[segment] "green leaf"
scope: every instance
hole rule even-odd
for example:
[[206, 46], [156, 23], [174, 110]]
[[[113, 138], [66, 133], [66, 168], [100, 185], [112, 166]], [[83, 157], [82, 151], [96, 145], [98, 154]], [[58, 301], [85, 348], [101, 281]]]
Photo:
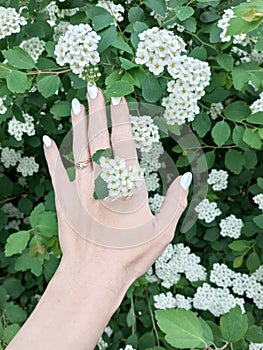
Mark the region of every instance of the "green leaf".
[[243, 126], [239, 125], [235, 125], [235, 126], [232, 133], [232, 138], [235, 144], [239, 146], [240, 148], [244, 150], [248, 149], [248, 147], [246, 143], [244, 143], [243, 138], [243, 136], [245, 129]]
[[3, 50], [2, 52], [3, 56], [7, 59], [9, 64], [19, 69], [31, 69], [35, 67], [35, 64], [32, 58], [29, 54], [19, 47], [18, 47], [8, 50]]
[[133, 92], [134, 89], [132, 85], [131, 85], [126, 81], [118, 81], [116, 82], [115, 82], [109, 86], [107, 88], [105, 91], [105, 95], [107, 95], [109, 97], [118, 97], [125, 96]]
[[15, 303], [9, 302], [4, 305], [4, 310], [6, 314], [7, 319], [12, 323], [18, 322], [20, 323], [25, 321], [27, 317], [27, 313], [18, 305], [13, 304]]
[[246, 334], [245, 337], [246, 340], [253, 343], [263, 343], [263, 331], [262, 327], [257, 326], [255, 325], [251, 325], [248, 329]]
[[246, 127], [243, 136], [243, 141], [251, 147], [251, 148], [256, 149], [260, 149], [262, 145], [262, 142], [258, 132], [257, 129], [253, 129], [249, 127]]
[[143, 9], [138, 6], [130, 8], [128, 14], [128, 18], [131, 24], [132, 23], [138, 21], [143, 21], [145, 17]]
[[136, 322], [136, 316], [134, 310], [134, 309], [132, 306], [127, 314], [126, 318], [126, 322], [128, 327], [132, 327]]
[[25, 73], [15, 70], [10, 71], [12, 72], [8, 72], [8, 73], [6, 76], [7, 86], [10, 91], [14, 93], [21, 93], [25, 92], [28, 87], [27, 75]]
[[3, 336], [5, 343], [9, 344], [19, 330], [20, 328], [19, 324], [17, 323], [13, 323], [15, 324], [8, 325], [5, 327], [4, 332], [4, 336]]
[[199, 320], [201, 323], [203, 330], [203, 335], [205, 342], [207, 346], [211, 345], [214, 341], [214, 338], [213, 333], [210, 327], [206, 321], [201, 318], [199, 318]]
[[124, 39], [124, 38], [121, 33], [118, 32], [117, 35], [116, 39], [113, 41], [111, 45], [114, 47], [126, 52], [133, 54], [133, 50], [130, 46]]
[[241, 121], [251, 114], [251, 111], [247, 103], [243, 101], [238, 101], [231, 103], [225, 107], [224, 111], [223, 112], [225, 116], [226, 117], [231, 120], [236, 121]]
[[133, 68], [137, 67], [139, 66], [135, 63], [130, 61], [130, 60], [120, 57], [121, 65], [121, 67], [125, 69], [125, 70], [129, 70]]
[[20, 280], [16, 278], [12, 277], [7, 277], [3, 282], [3, 286], [6, 290], [9, 296], [14, 299], [18, 298], [23, 292], [25, 289]]
[[30, 238], [30, 232], [28, 231], [20, 231], [10, 235], [7, 240], [5, 247], [5, 255], [6, 257], [11, 256], [18, 253], [21, 253], [26, 247]]
[[193, 15], [195, 11], [194, 10], [192, 7], [186, 6], [180, 6], [176, 7], [176, 14], [179, 20], [182, 21], [186, 20], [187, 19]]
[[236, 257], [233, 261], [233, 266], [234, 268], [238, 268], [242, 266], [244, 258], [244, 256], [243, 255]]
[[197, 115], [192, 123], [193, 130], [195, 130], [200, 137], [204, 137], [210, 129], [211, 127], [211, 120], [205, 111], [201, 111], [201, 113]]
[[107, 49], [114, 41], [116, 38], [117, 33], [115, 25], [111, 25], [110, 27], [104, 30], [99, 32], [99, 34], [101, 37], [101, 39], [98, 46], [98, 50], [100, 53]]
[[232, 76], [233, 84], [236, 90], [242, 90], [249, 79], [249, 73], [244, 69], [240, 66], [236, 67], [234, 67], [231, 74]]
[[162, 91], [159, 83], [157, 78], [150, 74], [147, 74], [143, 80], [142, 83], [142, 95], [145, 100], [152, 103], [158, 101], [159, 99], [162, 95]]
[[223, 120], [221, 121], [216, 123], [214, 127], [212, 129], [212, 136], [216, 145], [220, 146], [224, 145], [229, 138], [231, 133], [230, 127], [229, 127], [228, 123]]
[[225, 157], [225, 164], [228, 169], [235, 174], [239, 175], [241, 171], [245, 162], [244, 158], [241, 152], [238, 151], [233, 149], [230, 149], [226, 152]]
[[188, 56], [191, 57], [198, 59], [202, 61], [205, 61], [207, 58], [207, 51], [204, 46], [198, 46], [196, 47], [192, 50]]
[[197, 316], [191, 311], [183, 309], [168, 309], [164, 310], [158, 310], [154, 313], [157, 320], [158, 325], [162, 332], [166, 333], [165, 339], [169, 344], [177, 348], [181, 349], [199, 347], [201, 346], [204, 347], [206, 346], [203, 334], [203, 328], [201, 323]]
[[43, 203], [41, 203], [37, 205], [33, 210], [30, 215], [30, 219], [29, 217], [30, 223], [33, 229], [36, 225], [37, 227], [38, 221], [38, 217], [40, 214], [45, 212], [45, 207]]
[[48, 75], [39, 75], [36, 80], [37, 84], [38, 91], [46, 98], [47, 98], [53, 95], [58, 91], [60, 83], [60, 78], [56, 75], [52, 74]]
[[233, 57], [229, 54], [225, 54], [223, 53], [216, 56], [216, 59], [218, 63], [223, 69], [227, 71], [231, 71], [233, 69], [234, 61]]
[[50, 112], [54, 115], [61, 117], [63, 117], [70, 116], [71, 112], [71, 103], [67, 101], [61, 101], [61, 100], [57, 102], [51, 107]]
[[15, 270], [18, 271], [24, 271], [29, 270], [36, 276], [40, 276], [42, 272], [43, 259], [41, 259], [37, 257], [32, 257], [30, 253], [25, 253], [18, 257], [15, 262]]
[[105, 198], [109, 196], [109, 192], [107, 187], [107, 183], [100, 177], [102, 176], [98, 176], [95, 181], [94, 184], [94, 195], [93, 195], [95, 199], [101, 199]]
[[249, 242], [245, 240], [236, 240], [234, 241], [229, 244], [228, 245], [231, 250], [238, 252], [243, 252], [247, 250], [247, 249], [251, 247], [250, 246]]
[[246, 117], [246, 121], [250, 123], [255, 124], [263, 125], [263, 112], [259, 112], [251, 114], [247, 119]]
[[246, 333], [248, 329], [248, 324], [247, 315], [242, 313], [240, 306], [237, 306], [231, 310], [220, 318], [220, 330], [222, 334], [223, 339], [226, 341], [233, 342], [233, 343], [238, 341], [242, 339]]
[[105, 149], [97, 150], [92, 156], [92, 161], [98, 164], [100, 164], [100, 158], [103, 156], [107, 158], [113, 158], [113, 152], [111, 148], [107, 148], [109, 149]]
[[166, 4], [165, 0], [157, 0], [159, 1], [153, 0], [145, 0], [144, 3], [144, 4], [157, 13], [163, 17], [165, 16], [167, 10], [166, 5]]
[[256, 216], [253, 218], [253, 222], [260, 228], [263, 229], [263, 214]]
[[107, 27], [114, 21], [114, 17], [106, 10], [105, 9], [105, 13], [96, 16], [92, 18], [93, 28], [96, 32], [97, 31], [101, 30]]
[[256, 252], [253, 252], [249, 254], [246, 261], [246, 266], [248, 269], [250, 273], [252, 273], [256, 271], [259, 267], [261, 264], [260, 258]]

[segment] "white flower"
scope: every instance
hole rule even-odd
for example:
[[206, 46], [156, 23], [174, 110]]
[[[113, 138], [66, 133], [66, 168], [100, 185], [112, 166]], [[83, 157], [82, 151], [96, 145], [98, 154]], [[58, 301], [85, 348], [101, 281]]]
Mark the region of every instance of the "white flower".
[[83, 72], [84, 68], [88, 66], [97, 64], [100, 60], [99, 54], [97, 51], [98, 43], [100, 39], [100, 36], [96, 34], [88, 24], [84, 24], [74, 25], [74, 26], [70, 24], [67, 31], [62, 35], [60, 36], [54, 52], [56, 56], [56, 60], [59, 65], [62, 66], [68, 63], [74, 73], [79, 75]]
[[47, 21], [48, 24], [52, 27], [56, 25], [57, 18], [61, 18], [70, 17], [77, 13], [78, 12], [78, 8], [66, 9], [59, 9], [59, 7], [57, 6], [55, 1], [51, 1], [45, 8], [43, 11], [48, 13], [49, 18]]
[[16, 219], [20, 219], [24, 218], [24, 214], [19, 211], [12, 203], [5, 203], [1, 208], [2, 210], [7, 216], [9, 218], [11, 217]]
[[145, 176], [145, 180], [147, 187], [148, 192], [153, 191], [154, 191], [160, 187], [159, 178], [157, 173], [155, 172], [156, 173], [152, 173]]
[[[164, 196], [160, 195], [157, 192], [153, 197], [149, 197], [148, 201], [151, 209], [154, 214], [158, 213], [161, 207], [164, 200]], [[147, 176], [146, 177], [147, 179]]]
[[221, 116], [222, 110], [223, 112], [224, 107], [222, 103], [223, 102], [220, 102], [216, 103], [212, 103], [208, 112], [207, 112], [211, 117], [211, 119], [215, 120], [220, 114]]
[[227, 287], [232, 286], [232, 282], [235, 276], [235, 272], [228, 268], [227, 265], [223, 264], [215, 263], [210, 273], [210, 281], [216, 284], [217, 286], [222, 287]]
[[13, 149], [6, 147], [2, 149], [1, 156], [1, 161], [3, 164], [5, 168], [9, 168], [11, 166], [15, 166], [21, 157], [21, 152], [19, 151], [17, 152]]
[[101, 178], [107, 183], [107, 187], [109, 191], [109, 197], [115, 198], [124, 197], [129, 197], [135, 194], [142, 184], [143, 176], [143, 171], [137, 169], [136, 165], [126, 167], [126, 161], [120, 157], [116, 157], [113, 159], [102, 157], [100, 159], [100, 165], [102, 169]]
[[209, 284], [205, 283], [200, 287], [198, 287], [196, 292], [193, 298], [193, 304], [194, 308], [201, 310], [206, 310], [211, 312], [214, 316], [218, 317], [228, 312], [237, 305], [240, 305], [243, 312], [245, 311], [243, 306], [244, 300], [240, 298], [235, 298], [230, 292], [227, 288], [212, 288]]
[[152, 146], [151, 150], [148, 152], [142, 152], [141, 157], [140, 163], [140, 167], [144, 169], [146, 175], [150, 174], [150, 173], [158, 170], [161, 166], [161, 164], [159, 160], [160, 156], [164, 153], [164, 149], [161, 142], [157, 142], [159, 143], [153, 143]]
[[34, 61], [35, 62], [37, 62], [40, 56], [45, 49], [45, 42], [37, 37], [34, 37], [27, 40], [21, 42], [20, 47], [30, 55]]
[[[116, 22], [120, 22], [124, 19], [122, 14], [123, 14], [125, 10], [123, 6], [120, 4], [116, 4], [112, 1], [104, 0], [99, 0], [96, 6], [104, 8], [106, 10], [115, 18]], [[116, 23], [115, 25], [117, 25]]]
[[17, 12], [16, 12], [15, 8], [11, 8], [9, 7], [7, 8], [0, 6], [0, 39], [2, 39], [14, 33], [19, 33], [21, 28], [19, 27], [26, 25], [26, 19]]
[[154, 298], [154, 307], [157, 309], [162, 309], [175, 308], [176, 306], [176, 300], [173, 296], [171, 292], [166, 292], [168, 293], [162, 293], [158, 295], [154, 295], [153, 300]]
[[22, 173], [23, 176], [32, 176], [33, 174], [38, 172], [39, 168], [39, 164], [36, 163], [34, 157], [30, 157], [26, 156], [27, 157], [22, 157], [19, 161], [19, 163], [17, 167], [17, 171], [21, 173]]
[[221, 236], [226, 237], [230, 237], [235, 239], [239, 238], [241, 234], [241, 230], [243, 226], [244, 225], [242, 220], [237, 218], [235, 215], [231, 214], [231, 215], [220, 221], [219, 225], [221, 229], [220, 234]]
[[249, 346], [249, 350], [263, 350], [263, 343], [250, 343]]
[[126, 345], [124, 349], [122, 348], [118, 349], [121, 350], [137, 350], [135, 349], [130, 345]]
[[162, 285], [167, 288], [177, 284], [181, 277], [181, 274], [185, 274], [186, 278], [192, 282], [206, 279], [206, 269], [200, 264], [200, 259], [198, 256], [191, 252], [189, 247], [186, 247], [181, 243], [173, 245], [169, 244], [161, 256], [157, 260], [155, 264], [155, 271], [158, 278], [162, 281]]
[[8, 122], [8, 133], [13, 136], [14, 136], [17, 141], [21, 141], [22, 139], [23, 134], [25, 133], [29, 136], [31, 136], [35, 135], [35, 127], [33, 122], [34, 118], [27, 113], [22, 112], [24, 117], [25, 121], [24, 123], [19, 121], [14, 117]]
[[219, 191], [227, 188], [228, 183], [228, 179], [229, 175], [227, 172], [228, 171], [212, 169], [208, 177], [207, 183], [210, 185], [213, 185], [212, 188], [215, 191]]
[[153, 143], [157, 143], [160, 139], [157, 125], [154, 124], [153, 119], [149, 116], [144, 116], [132, 116], [130, 117], [133, 134], [135, 143], [137, 148], [141, 150], [141, 152], [148, 152], [151, 150]]
[[195, 207], [195, 211], [198, 213], [198, 217], [200, 220], [204, 220], [207, 223], [211, 223], [216, 217], [222, 214], [221, 210], [218, 208], [216, 203], [214, 202], [209, 202], [209, 200], [208, 199], [204, 199]]
[[252, 113], [263, 112], [263, 91], [261, 94], [260, 92], [259, 98], [251, 104], [250, 108]]
[[261, 209], [263, 212], [263, 193], [261, 193], [253, 197], [254, 204], [255, 202], [258, 206], [260, 210]]
[[174, 57], [180, 56], [181, 52], [185, 52], [185, 47], [186, 45], [182, 39], [171, 31], [164, 29], [159, 29], [158, 27], [154, 27], [146, 30], [139, 34], [140, 41], [137, 48], [135, 63], [140, 64], [145, 64], [153, 74], [158, 75], [163, 72], [165, 66], [169, 64]]
[[7, 112], [7, 108], [4, 104], [5, 99], [6, 101], [6, 96], [2, 97], [0, 97], [0, 114], [5, 114], [6, 110]]

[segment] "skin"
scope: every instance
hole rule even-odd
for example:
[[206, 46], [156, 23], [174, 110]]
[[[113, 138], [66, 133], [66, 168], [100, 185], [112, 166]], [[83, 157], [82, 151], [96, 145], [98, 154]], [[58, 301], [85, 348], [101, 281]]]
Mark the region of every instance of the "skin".
[[[55, 178], [59, 167], [61, 176], [65, 176], [65, 171], [56, 145], [53, 140], [51, 146], [44, 150], [55, 192], [58, 219], [59, 239], [63, 255], [59, 266], [34, 311], [7, 348], [7, 350], [42, 350], [46, 349], [67, 350], [71, 349], [86, 350], [94, 349], [99, 337], [103, 332], [113, 314], [119, 306], [129, 286], [140, 276], [145, 273], [172, 240], [177, 223], [187, 204], [187, 192], [180, 184], [180, 177], [176, 178], [167, 192], [166, 198], [158, 215], [152, 216], [147, 200], [141, 208], [118, 222], [116, 228], [116, 218], [110, 215], [108, 210], [101, 206], [99, 200], [95, 201], [93, 195], [95, 175], [98, 171], [98, 165], [91, 162], [82, 170], [77, 170], [75, 184], [79, 194], [90, 205], [92, 214], [85, 225], [92, 230], [96, 230], [95, 217], [105, 221], [109, 226], [113, 226], [113, 230], [120, 228], [124, 230], [145, 218], [151, 220], [153, 233], [160, 225], [163, 229], [154, 238], [143, 244], [133, 247], [126, 247], [118, 249], [93, 243], [86, 239], [75, 231], [63, 215], [63, 209], [60, 204], [60, 196], [68, 191], [65, 187], [63, 194], [58, 190]], [[122, 155], [121, 141], [130, 141], [131, 146], [125, 156], [130, 159], [132, 164], [138, 164], [129, 118], [129, 114], [126, 102], [123, 97], [117, 106], [111, 105], [112, 134], [110, 139], [108, 132], [105, 105], [102, 93], [98, 90], [98, 97], [91, 99], [87, 95], [89, 107], [89, 123], [83, 105], [77, 116], [72, 113], [73, 135], [73, 150], [75, 161], [88, 158], [98, 150], [112, 147], [115, 155]], [[124, 206], [131, 205], [129, 201], [120, 199]], [[143, 190], [143, 196], [147, 199], [147, 191]], [[76, 127], [81, 122], [82, 128]]]

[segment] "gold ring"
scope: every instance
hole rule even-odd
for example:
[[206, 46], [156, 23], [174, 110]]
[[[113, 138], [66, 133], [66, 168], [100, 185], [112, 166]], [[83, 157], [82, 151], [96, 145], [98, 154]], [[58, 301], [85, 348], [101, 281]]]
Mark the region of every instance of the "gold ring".
[[80, 170], [82, 170], [84, 167], [88, 166], [89, 163], [93, 161], [92, 160], [91, 158], [87, 158], [86, 160], [82, 161], [76, 163], [76, 167]]

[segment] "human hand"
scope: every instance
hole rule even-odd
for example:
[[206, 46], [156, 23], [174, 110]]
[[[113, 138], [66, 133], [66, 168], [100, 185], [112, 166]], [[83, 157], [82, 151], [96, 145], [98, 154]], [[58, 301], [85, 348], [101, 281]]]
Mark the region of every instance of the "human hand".
[[[76, 176], [74, 181], [70, 182], [65, 169], [58, 149], [55, 143], [46, 136], [43, 138], [45, 145], [44, 150], [55, 193], [59, 230], [59, 238], [63, 255], [62, 264], [73, 271], [81, 270], [85, 274], [86, 267], [92, 265], [96, 271], [103, 275], [105, 279], [116, 281], [116, 276], [128, 286], [138, 277], [144, 273], [162, 253], [168, 244], [172, 241], [177, 223], [187, 204], [187, 191], [192, 179], [191, 173], [187, 173], [182, 177], [176, 178], [168, 190], [163, 204], [159, 213], [154, 216], [151, 212], [148, 203], [148, 195], [145, 183], [135, 195], [127, 200], [122, 198], [114, 201], [93, 199], [94, 181], [100, 171], [100, 167], [91, 161], [81, 170], [76, 168]], [[74, 98], [72, 114], [73, 136], [73, 155], [76, 163], [92, 157], [97, 150], [112, 148], [114, 155], [125, 159], [128, 165], [135, 165], [139, 167], [136, 149], [132, 134], [128, 107], [124, 97], [118, 104], [111, 103], [111, 111], [112, 131], [110, 139], [108, 129], [105, 103], [102, 92], [92, 85], [89, 89], [88, 97], [89, 111], [89, 120], [87, 119], [84, 107]]]

